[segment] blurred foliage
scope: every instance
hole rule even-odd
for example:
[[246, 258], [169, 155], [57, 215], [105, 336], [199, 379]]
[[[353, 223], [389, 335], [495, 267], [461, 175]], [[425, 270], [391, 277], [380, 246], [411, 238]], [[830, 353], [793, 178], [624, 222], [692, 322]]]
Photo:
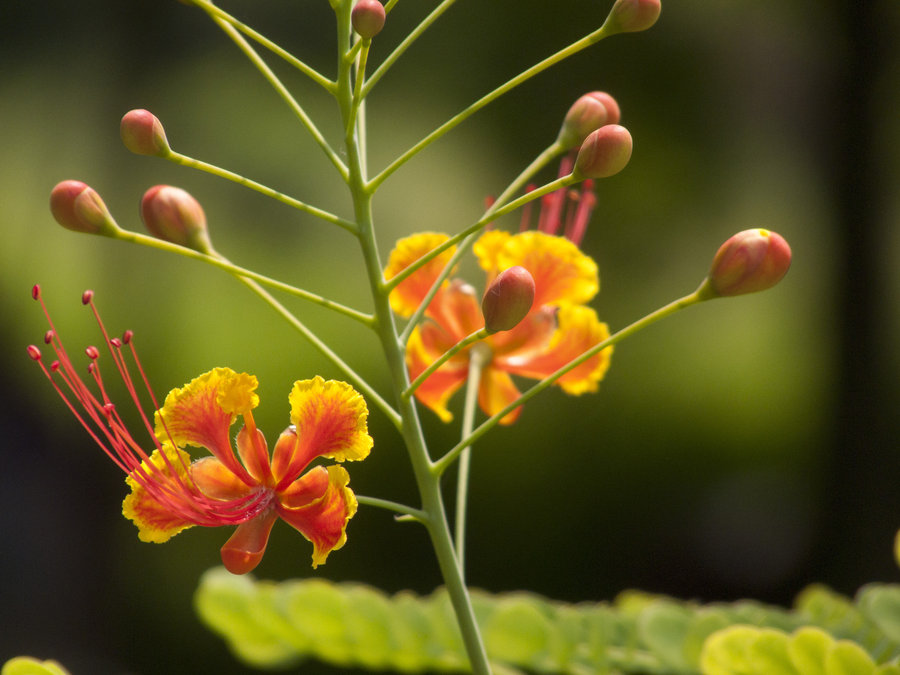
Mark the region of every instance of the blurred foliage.
[[[767, 294], [705, 304], [621, 345], [599, 394], [573, 399], [552, 391], [528, 408], [517, 426], [495, 432], [475, 450], [471, 492], [468, 579], [491, 591], [526, 589], [568, 601], [601, 600], [629, 587], [712, 600], [750, 595], [787, 603], [797, 589], [818, 578], [848, 593], [867, 580], [896, 578], [890, 548], [900, 506], [897, 418], [898, 330], [900, 183], [900, 55], [892, 38], [900, 24], [899, 3], [739, 1], [716, 4], [683, 0], [664, 4], [662, 20], [648, 33], [614, 37], [520, 88], [417, 157], [380, 191], [375, 210], [384, 254], [398, 236], [425, 229], [453, 232], [479, 216], [486, 196], [494, 194], [554, 137], [567, 106], [586, 90], [603, 89], [616, 95], [636, 144], [628, 170], [598, 185], [599, 204], [584, 246], [599, 262], [604, 287], [595, 307], [614, 330], [698, 285], [719, 243], [736, 231], [761, 225], [782, 233], [794, 247], [795, 265], [783, 283]], [[80, 3], [5, 3], [0, 9], [0, 226], [0, 300], [5, 319], [4, 470], [1, 493], [0, 659], [25, 652], [59, 660], [75, 672], [246, 672], [194, 618], [189, 601], [201, 572], [217, 562], [225, 531], [191, 531], [163, 547], [141, 544], [119, 511], [123, 479], [78, 427], [23, 353], [45, 330], [28, 290], [38, 280], [70, 351], [97, 340], [96, 330], [77, 298], [90, 286], [113, 333], [131, 327], [158, 395], [219, 364], [256, 374], [261, 382], [259, 425], [273, 435], [283, 427], [287, 394], [294, 379], [338, 374], [265, 307], [216, 269], [60, 229], [49, 216], [46, 199], [55, 182], [76, 177], [97, 188], [123, 227], [139, 228], [137, 201], [149, 185], [171, 182], [192, 192], [205, 206], [215, 246], [235, 262], [359, 307], [369, 304], [353, 239], [238, 187], [127, 152], [118, 141], [118, 119], [128, 109], [146, 106], [160, 117], [175, 149], [221, 165], [347, 216], [350, 203], [325, 159], [253, 70], [201, 14], [176, 2], [90, 0]], [[602, 21], [608, 2], [522, 0], [455, 6], [375, 90], [369, 102], [371, 167], [380, 167], [467, 103]], [[350, 523], [348, 544], [314, 575], [428, 594], [439, 580], [425, 534], [365, 508]], [[333, 20], [326, 2], [236, 2], [227, 7], [328, 73], [332, 66]], [[415, 488], [398, 438], [380, 416], [373, 416], [374, 455], [351, 473], [357, 492], [415, 503]], [[379, 387], [386, 385], [374, 341], [352, 324], [291, 300], [289, 305]], [[277, 527], [260, 574], [277, 579], [309, 575], [307, 542]], [[401, 1], [372, 52], [376, 62], [432, 5]], [[335, 113], [327, 99], [294, 76], [288, 76], [317, 122]], [[857, 212], [845, 208], [843, 186], [853, 174], [876, 177]], [[455, 443], [457, 432], [423, 412], [436, 455]], [[854, 11], [872, 18], [871, 35], [855, 32]], [[853, 52], [877, 43], [883, 47], [868, 63]], [[854, 240], [871, 241], [865, 259], [846, 246]], [[848, 282], [865, 270], [864, 294]]]

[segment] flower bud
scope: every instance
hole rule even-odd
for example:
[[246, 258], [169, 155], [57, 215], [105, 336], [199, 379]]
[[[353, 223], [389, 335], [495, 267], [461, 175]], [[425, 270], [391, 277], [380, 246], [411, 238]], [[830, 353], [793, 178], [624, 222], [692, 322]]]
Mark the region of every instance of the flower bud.
[[533, 304], [535, 293], [535, 282], [528, 270], [521, 266], [515, 266], [505, 270], [498, 275], [486, 290], [482, 303], [482, 311], [485, 321], [485, 328], [491, 333], [510, 330], [519, 324], [529, 312]]
[[604, 178], [614, 175], [622, 170], [628, 163], [631, 157], [633, 144], [631, 135], [626, 128], [616, 124], [607, 124], [590, 133], [582, 144], [575, 161], [574, 173], [581, 178]]
[[571, 106], [564, 119], [557, 141], [566, 148], [573, 148], [580, 145], [591, 132], [604, 125], [618, 123], [620, 116], [620, 109], [614, 98], [605, 92], [595, 91], [582, 96]]
[[626, 32], [638, 32], [650, 28], [658, 20], [661, 10], [661, 0], [616, 0], [603, 26], [611, 34]]
[[364, 39], [370, 39], [377, 35], [382, 29], [385, 23], [385, 10], [382, 4], [377, 0], [358, 0], [351, 13], [351, 19], [353, 27], [357, 34]]
[[161, 157], [165, 157], [172, 153], [166, 137], [164, 129], [158, 118], [147, 110], [136, 109], [130, 111], [123, 116], [120, 125], [120, 135], [125, 146], [135, 154]]
[[151, 187], [144, 195], [141, 202], [141, 216], [147, 230], [157, 238], [206, 253], [211, 251], [204, 211], [195, 198], [181, 188], [165, 185]]
[[119, 229], [98, 193], [83, 182], [72, 180], [67, 180], [57, 184], [51, 192], [50, 201], [51, 212], [56, 221], [65, 228], [78, 232], [111, 236]]
[[743, 231], [732, 236], [718, 250], [713, 260], [710, 271], [699, 292], [704, 300], [713, 297], [732, 296], [765, 290], [777, 284], [787, 273], [791, 262], [791, 250], [785, 239], [776, 233], [761, 228]]

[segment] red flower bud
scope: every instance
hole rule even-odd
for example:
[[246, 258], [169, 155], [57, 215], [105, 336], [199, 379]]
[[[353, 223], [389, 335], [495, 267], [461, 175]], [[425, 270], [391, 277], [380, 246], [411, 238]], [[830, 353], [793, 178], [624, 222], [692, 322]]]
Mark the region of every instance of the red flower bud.
[[51, 212], [56, 221], [65, 228], [81, 233], [111, 235], [119, 229], [98, 193], [83, 182], [72, 180], [67, 180], [57, 184], [51, 192], [50, 201]]
[[149, 189], [143, 196], [141, 204], [141, 216], [147, 230], [157, 238], [206, 253], [211, 251], [204, 211], [195, 198], [180, 188], [164, 185], [159, 185]]
[[364, 39], [370, 39], [377, 35], [382, 29], [385, 23], [385, 10], [382, 4], [377, 0], [358, 0], [351, 13], [351, 19], [354, 30]]
[[785, 275], [790, 267], [792, 254], [788, 243], [779, 234], [763, 229], [751, 229], [733, 235], [718, 250], [713, 260], [709, 274], [701, 288], [700, 292], [704, 299], [712, 297], [732, 296], [765, 290], [777, 284]]
[[661, 0], [616, 0], [604, 24], [610, 34], [625, 32], [636, 32], [646, 30], [656, 23], [661, 11]]
[[564, 119], [557, 141], [566, 148], [572, 148], [580, 145], [591, 132], [604, 125], [618, 123], [620, 116], [620, 109], [614, 98], [605, 92], [595, 91], [582, 96], [571, 106]]
[[125, 146], [135, 154], [162, 157], [168, 156], [171, 152], [163, 127], [159, 119], [147, 110], [137, 109], [130, 111], [123, 116], [120, 125], [120, 135]]
[[491, 333], [510, 330], [519, 324], [529, 312], [533, 304], [535, 293], [535, 282], [528, 270], [521, 266], [515, 266], [505, 270], [498, 275], [486, 290], [482, 303], [482, 311], [485, 321], [485, 328]]
[[614, 175], [622, 170], [628, 163], [631, 157], [633, 144], [631, 135], [626, 128], [616, 124], [607, 124], [589, 134], [582, 144], [575, 161], [575, 168], [574, 173], [581, 178], [604, 178]]

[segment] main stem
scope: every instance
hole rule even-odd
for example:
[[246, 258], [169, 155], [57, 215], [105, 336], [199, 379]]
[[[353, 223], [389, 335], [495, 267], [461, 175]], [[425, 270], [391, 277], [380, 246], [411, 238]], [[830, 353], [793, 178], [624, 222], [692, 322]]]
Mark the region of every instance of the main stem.
[[[491, 671], [471, 601], [455, 551], [440, 487], [440, 475], [434, 471], [427, 449], [414, 398], [401, 396], [410, 384], [404, 356], [404, 350], [388, 300], [389, 290], [385, 285], [372, 219], [372, 190], [366, 187], [365, 162], [365, 148], [360, 145], [356, 125], [351, 125], [345, 138], [348, 156], [348, 184], [352, 197], [359, 238], [374, 303], [375, 328], [385, 355], [402, 422], [400, 430], [410, 458], [422, 502], [423, 522], [429, 534], [444, 582], [453, 606], [473, 673], [477, 675], [490, 675]], [[353, 117], [353, 89], [351, 65], [339, 60], [338, 101], [345, 122]], [[350, 49], [350, 2], [345, 2], [337, 9], [339, 49], [342, 55]]]

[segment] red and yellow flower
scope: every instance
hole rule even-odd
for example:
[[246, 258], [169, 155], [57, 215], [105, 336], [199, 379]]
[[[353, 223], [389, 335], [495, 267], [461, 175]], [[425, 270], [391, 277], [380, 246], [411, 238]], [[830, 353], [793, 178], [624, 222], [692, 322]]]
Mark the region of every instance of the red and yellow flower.
[[[367, 431], [367, 408], [363, 397], [346, 383], [317, 378], [295, 382], [289, 396], [291, 425], [281, 433], [270, 455], [265, 438], [255, 425], [252, 411], [259, 403], [256, 377], [220, 367], [203, 374], [181, 388], [172, 390], [155, 414], [153, 423], [143, 417], [155, 447], [149, 455], [127, 430], [102, 384], [96, 347], [88, 347], [89, 371], [98, 386], [98, 396], [78, 376], [52, 325], [45, 338], [58, 358], [48, 367], [42, 362], [40, 350], [32, 345], [28, 350], [73, 412], [105, 452], [125, 473], [131, 492], [124, 500], [122, 512], [138, 526], [140, 540], [160, 543], [191, 526], [238, 526], [221, 550], [223, 564], [235, 574], [250, 572], [262, 559], [272, 527], [279, 517], [313, 543], [312, 567], [325, 562], [329, 553], [345, 544], [347, 523], [357, 510], [357, 500], [348, 486], [349, 474], [339, 463], [307, 469], [315, 459], [326, 458], [337, 462], [360, 460], [368, 456], [373, 442]], [[121, 339], [109, 338], [103, 330], [113, 360], [139, 410], [138, 396], [124, 358], [123, 347], [133, 347], [130, 332]], [[205, 448], [211, 455], [193, 459], [190, 447]], [[231, 428], [239, 416], [244, 421], [232, 444]], [[84, 303], [92, 305], [90, 294]]]
[[[609, 336], [608, 328], [587, 304], [599, 290], [598, 266], [569, 239], [548, 233], [548, 226], [541, 231], [525, 231], [513, 234], [498, 230], [486, 231], [472, 247], [490, 285], [499, 273], [513, 266], [522, 266], [533, 276], [536, 296], [530, 312], [513, 330], [495, 333], [452, 357], [415, 389], [416, 398], [446, 421], [453, 419], [446, 403], [468, 378], [472, 348], [489, 351], [479, 381], [478, 398], [481, 409], [488, 415], [496, 414], [521, 396], [512, 376], [542, 380]], [[458, 342], [484, 326], [480, 298], [472, 287], [458, 279], [445, 280], [426, 309], [423, 322], [412, 330], [407, 346], [406, 361], [413, 380]], [[418, 269], [395, 287], [390, 296], [391, 308], [402, 317], [412, 316], [455, 252], [453, 246]], [[447, 234], [419, 233], [399, 241], [390, 256], [384, 275], [389, 280], [448, 240]], [[562, 376], [555, 384], [572, 395], [596, 391], [608, 368], [612, 349], [607, 348]], [[517, 419], [521, 409], [514, 409], [500, 421], [508, 425]]]

